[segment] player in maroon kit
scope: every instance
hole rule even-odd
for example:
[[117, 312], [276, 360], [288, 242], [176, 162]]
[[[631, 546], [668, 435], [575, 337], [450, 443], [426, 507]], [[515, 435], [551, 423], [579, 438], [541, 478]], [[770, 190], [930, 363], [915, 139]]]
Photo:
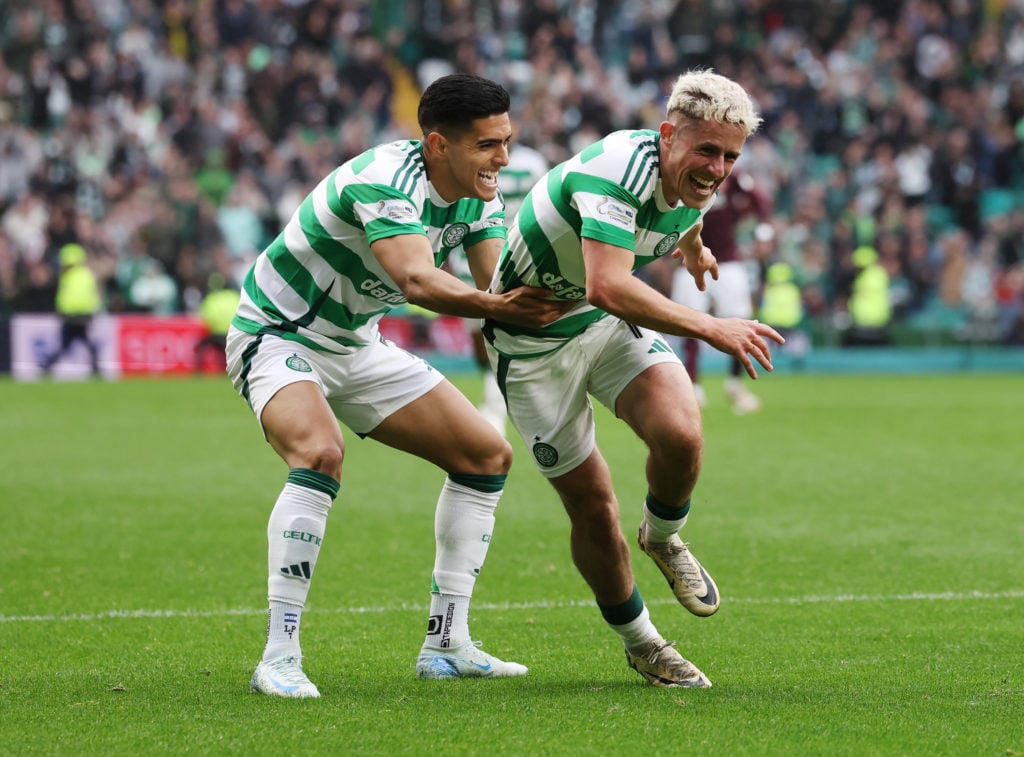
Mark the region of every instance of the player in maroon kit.
[[[753, 301], [750, 271], [737, 240], [737, 229], [745, 223], [758, 224], [759, 234], [769, 230], [771, 208], [769, 200], [755, 188], [751, 175], [736, 172], [718, 189], [719, 196], [704, 217], [701, 238], [718, 260], [719, 274], [717, 281], [709, 281], [705, 291], [698, 290], [693, 278], [684, 267], [675, 268], [672, 281], [671, 299], [697, 310], [720, 317], [735, 317], [748, 319], [753, 317]], [[741, 377], [743, 368], [738, 359], [732, 358], [724, 389], [735, 411], [742, 414], [758, 411], [761, 405], [759, 398], [748, 390]], [[699, 382], [699, 340], [683, 338], [681, 342], [682, 356], [701, 405], [706, 404], [706, 394]]]

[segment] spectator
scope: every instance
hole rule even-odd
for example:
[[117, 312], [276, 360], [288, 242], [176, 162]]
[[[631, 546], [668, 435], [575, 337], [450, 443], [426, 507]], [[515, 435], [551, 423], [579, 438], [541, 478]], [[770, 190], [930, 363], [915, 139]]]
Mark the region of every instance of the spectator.
[[13, 247], [5, 236], [0, 235], [0, 320], [4, 320], [14, 309], [17, 290], [18, 262]]
[[48, 244], [46, 232], [49, 224], [50, 212], [42, 195], [34, 191], [27, 191], [19, 196], [17, 200], [0, 218], [0, 230], [26, 262], [33, 262], [41, 260], [46, 251]]
[[800, 358], [807, 345], [806, 336], [799, 331], [804, 319], [804, 315], [801, 292], [794, 279], [792, 268], [787, 263], [777, 262], [768, 267], [757, 317], [763, 322], [775, 328], [786, 340], [780, 351]]
[[240, 281], [266, 243], [265, 225], [270, 222], [271, 206], [251, 171], [244, 170], [239, 173], [235, 182], [217, 211], [216, 222], [225, 243], [227, 253], [231, 260], [235, 278]]
[[[102, 4], [49, 1], [38, 6], [16, 1], [0, 27], [0, 216], [6, 214], [18, 284], [12, 301], [43, 308], [48, 271], [34, 264], [49, 250], [50, 277], [57, 267], [52, 255], [67, 240], [32, 237], [39, 211], [10, 213], [24, 200], [48, 213], [63, 203], [98, 223], [113, 255], [128, 256], [132, 237], [145, 225], [154, 249], [183, 293], [216, 267], [218, 242], [200, 244], [229, 194], [234, 173], [250, 171], [271, 205], [288, 215], [319, 175], [375, 144], [409, 136], [408, 102], [415, 101], [417, 75], [475, 68], [513, 90], [513, 121], [549, 163], [560, 162], [604, 132], [651, 122], [667, 95], [665, 71], [681, 62], [711, 66], [740, 82], [753, 96], [766, 125], [745, 147], [743, 164], [772, 202], [778, 223], [778, 252], [798, 281], [817, 280], [811, 317], [827, 325], [845, 312], [848, 270], [842, 261], [859, 245], [882, 246], [877, 234], [895, 233], [901, 249], [891, 274], [910, 293], [893, 320], [917, 324], [935, 303], [941, 264], [935, 242], [948, 231], [964, 231], [974, 246], [994, 230], [988, 204], [996, 189], [1019, 206], [1024, 180], [1024, 13], [1018, 3], [961, 4], [804, 1], [800, 3], [595, 2], [581, 3], [306, 2], [267, 3], [233, 0], [211, 3], [145, 0]], [[995, 275], [1002, 278], [1021, 257], [1020, 223], [1011, 231], [1000, 228]], [[919, 207], [927, 223], [912, 230], [897, 227]], [[171, 224], [151, 211], [168, 199], [175, 209]], [[823, 276], [804, 269], [821, 268], [812, 240], [828, 253]], [[209, 208], [182, 190], [192, 183]], [[963, 314], [964, 303], [941, 306]], [[931, 253], [920, 255], [922, 235]]]
[[133, 309], [158, 315], [167, 315], [177, 311], [177, 301], [178, 291], [174, 280], [168, 275], [160, 261], [150, 258], [142, 262], [140, 274], [131, 284], [129, 291], [129, 301]]

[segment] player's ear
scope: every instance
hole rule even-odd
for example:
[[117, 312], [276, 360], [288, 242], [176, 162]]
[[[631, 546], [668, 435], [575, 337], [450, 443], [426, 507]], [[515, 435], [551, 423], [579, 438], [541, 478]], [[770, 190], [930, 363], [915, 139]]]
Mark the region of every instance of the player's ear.
[[442, 155], [447, 151], [447, 140], [439, 131], [432, 131], [426, 135], [425, 142], [433, 154]]
[[670, 143], [674, 133], [674, 128], [673, 124], [667, 121], [663, 121], [660, 125], [659, 129], [662, 140]]

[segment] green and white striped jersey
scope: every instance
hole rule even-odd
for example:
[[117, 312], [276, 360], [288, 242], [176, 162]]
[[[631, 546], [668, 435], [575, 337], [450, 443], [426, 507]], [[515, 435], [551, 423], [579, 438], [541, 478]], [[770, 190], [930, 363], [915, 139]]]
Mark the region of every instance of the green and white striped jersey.
[[651, 130], [615, 131], [553, 169], [528, 194], [510, 228], [508, 245], [492, 280], [491, 290], [498, 293], [526, 285], [552, 289], [558, 298], [579, 302], [558, 320], [542, 329], [529, 329], [488, 321], [485, 333], [499, 353], [510, 357], [531, 357], [552, 351], [608, 313], [587, 304], [581, 238], [590, 238], [633, 251], [635, 270], [674, 250], [680, 237], [701, 219], [712, 203], [701, 210], [688, 208], [680, 202], [670, 207], [664, 198], [661, 181], [659, 149], [660, 133]]
[[428, 181], [420, 141], [398, 141], [373, 148], [335, 169], [310, 192], [280, 234], [258, 257], [246, 277], [233, 326], [249, 333], [272, 333], [326, 352], [345, 353], [376, 340], [380, 318], [406, 301], [405, 296], [377, 260], [369, 245], [378, 240], [402, 234], [426, 235], [434, 252], [434, 264], [440, 268], [449, 254], [493, 237], [506, 238], [503, 203], [499, 198], [489, 202], [467, 197], [447, 204]]

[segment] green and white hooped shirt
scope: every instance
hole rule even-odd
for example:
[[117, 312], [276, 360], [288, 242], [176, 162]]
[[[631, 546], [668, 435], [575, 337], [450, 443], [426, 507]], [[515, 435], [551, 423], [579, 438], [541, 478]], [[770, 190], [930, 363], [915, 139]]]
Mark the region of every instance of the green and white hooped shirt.
[[439, 268], [450, 254], [490, 238], [505, 238], [504, 207], [500, 198], [487, 202], [467, 197], [447, 204], [428, 181], [420, 141], [398, 141], [373, 148], [335, 169], [310, 192], [276, 239], [258, 257], [245, 280], [233, 326], [251, 334], [271, 333], [325, 352], [347, 353], [378, 338], [378, 322], [387, 312], [407, 302], [402, 292], [376, 259], [369, 245], [377, 240], [404, 234], [426, 235]]
[[672, 207], [665, 201], [661, 183], [659, 149], [660, 133], [651, 130], [615, 131], [553, 169], [529, 192], [510, 228], [506, 247], [490, 288], [499, 293], [526, 285], [552, 289], [558, 298], [579, 302], [556, 321], [542, 329], [529, 329], [488, 321], [483, 332], [499, 354], [509, 357], [530, 357], [550, 353], [608, 313], [587, 304], [581, 238], [593, 239], [635, 252], [634, 271], [675, 249], [679, 238], [701, 219], [712, 203], [701, 210], [687, 208], [681, 201]]

